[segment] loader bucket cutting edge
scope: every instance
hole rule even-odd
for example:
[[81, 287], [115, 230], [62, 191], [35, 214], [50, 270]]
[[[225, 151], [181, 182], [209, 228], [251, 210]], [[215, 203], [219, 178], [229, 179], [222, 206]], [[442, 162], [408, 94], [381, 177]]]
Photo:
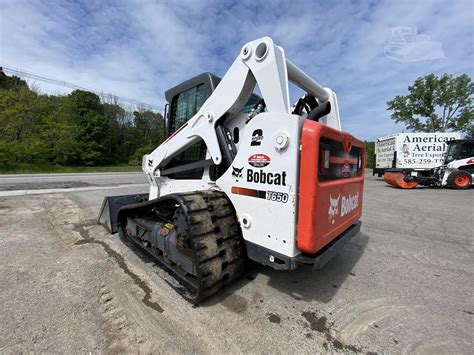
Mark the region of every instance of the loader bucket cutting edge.
[[407, 189], [411, 189], [417, 186], [418, 183], [415, 181], [405, 181], [405, 174], [402, 172], [386, 172], [384, 175], [384, 180], [387, 184], [400, 188]]
[[109, 233], [113, 234], [117, 232], [117, 219], [118, 213], [121, 207], [142, 202], [148, 200], [149, 194], [145, 193], [143, 194], [137, 194], [114, 196], [108, 196], [104, 197], [99, 216], [97, 222], [103, 226]]

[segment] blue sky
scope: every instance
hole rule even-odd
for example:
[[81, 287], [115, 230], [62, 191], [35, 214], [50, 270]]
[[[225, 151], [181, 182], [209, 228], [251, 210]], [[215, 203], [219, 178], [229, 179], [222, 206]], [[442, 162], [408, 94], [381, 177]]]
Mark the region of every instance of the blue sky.
[[[320, 83], [333, 89], [338, 95], [343, 128], [361, 138], [370, 140], [386, 134], [401, 132], [403, 126], [394, 124], [386, 107], [386, 101], [397, 95], [406, 93], [408, 86], [418, 77], [431, 73], [474, 74], [474, 1], [366, 1], [240, 1], [198, 0], [51, 1], [0, 0], [0, 64], [9, 67], [18, 68], [102, 91], [110, 92], [160, 106], [164, 105], [164, 90], [204, 71], [209, 71], [222, 76], [238, 54], [241, 47], [245, 42], [267, 35], [284, 48], [287, 56]], [[390, 38], [392, 28], [401, 26], [418, 27], [418, 34], [430, 36], [431, 40], [442, 44], [443, 57], [433, 55], [430, 59], [411, 62], [401, 62], [388, 58], [383, 51]], [[49, 93], [65, 93], [68, 89], [35, 82], [41, 91]], [[295, 89], [292, 93], [292, 102], [301, 94]]]

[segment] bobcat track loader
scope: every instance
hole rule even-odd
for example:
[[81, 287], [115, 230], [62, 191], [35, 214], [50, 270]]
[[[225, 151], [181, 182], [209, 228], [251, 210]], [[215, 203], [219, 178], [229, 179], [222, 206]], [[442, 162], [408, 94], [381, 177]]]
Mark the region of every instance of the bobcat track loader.
[[[364, 182], [365, 144], [348, 133], [341, 131], [337, 99], [333, 91], [320, 85], [285, 57], [284, 51], [267, 36], [244, 45], [235, 61], [222, 79], [208, 73], [197, 76], [167, 91], [166, 127], [168, 138], [151, 153], [143, 157], [142, 167], [150, 185], [149, 194], [105, 197], [98, 222], [147, 251], [177, 281], [169, 283], [190, 302], [199, 302], [242, 275], [246, 258], [279, 270], [293, 270], [303, 263], [319, 269], [359, 232]], [[307, 93], [294, 106], [290, 105], [288, 84], [289, 80]], [[253, 93], [257, 83], [262, 98]]]

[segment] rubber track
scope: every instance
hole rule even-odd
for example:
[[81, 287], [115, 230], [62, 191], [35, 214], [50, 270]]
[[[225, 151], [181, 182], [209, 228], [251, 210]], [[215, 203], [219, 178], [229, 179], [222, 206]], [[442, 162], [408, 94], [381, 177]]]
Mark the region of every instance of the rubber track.
[[[179, 283], [179, 287], [169, 281], [170, 285], [191, 302], [197, 303], [214, 294], [225, 285], [240, 277], [243, 273], [245, 261], [245, 251], [240, 229], [234, 209], [224, 193], [216, 191], [196, 192], [173, 195], [180, 201], [180, 207], [175, 211], [174, 224], [180, 234], [187, 235], [192, 247], [194, 261], [197, 271], [197, 277], [191, 282], [183, 273], [179, 266], [163, 262], [163, 258], [145, 246], [138, 240], [127, 235], [128, 239], [133, 240], [137, 245], [151, 253], [168, 272]], [[158, 198], [156, 203], [148, 202], [144, 204], [150, 208], [160, 203]], [[133, 208], [126, 214], [133, 214]]]

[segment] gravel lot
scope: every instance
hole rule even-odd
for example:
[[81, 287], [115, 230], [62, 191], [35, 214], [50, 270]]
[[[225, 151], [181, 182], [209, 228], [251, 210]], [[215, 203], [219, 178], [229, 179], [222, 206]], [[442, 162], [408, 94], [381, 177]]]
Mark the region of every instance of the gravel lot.
[[[194, 307], [175, 293], [159, 275], [161, 271], [145, 256], [135, 251], [94, 223], [104, 195], [144, 192], [144, 187], [139, 185], [122, 188], [0, 197], [0, 352], [35, 351], [65, 352], [78, 351], [192, 353], [311, 353], [324, 351], [365, 352], [472, 353], [474, 333], [473, 250], [474, 189], [467, 191], [420, 189], [405, 191], [386, 186], [383, 181], [368, 175], [366, 181], [362, 232], [320, 272], [302, 268], [294, 272], [280, 272], [250, 263], [245, 277], [198, 307]], [[55, 186], [49, 180], [47, 189]], [[126, 183], [122, 175], [120, 184]]]

